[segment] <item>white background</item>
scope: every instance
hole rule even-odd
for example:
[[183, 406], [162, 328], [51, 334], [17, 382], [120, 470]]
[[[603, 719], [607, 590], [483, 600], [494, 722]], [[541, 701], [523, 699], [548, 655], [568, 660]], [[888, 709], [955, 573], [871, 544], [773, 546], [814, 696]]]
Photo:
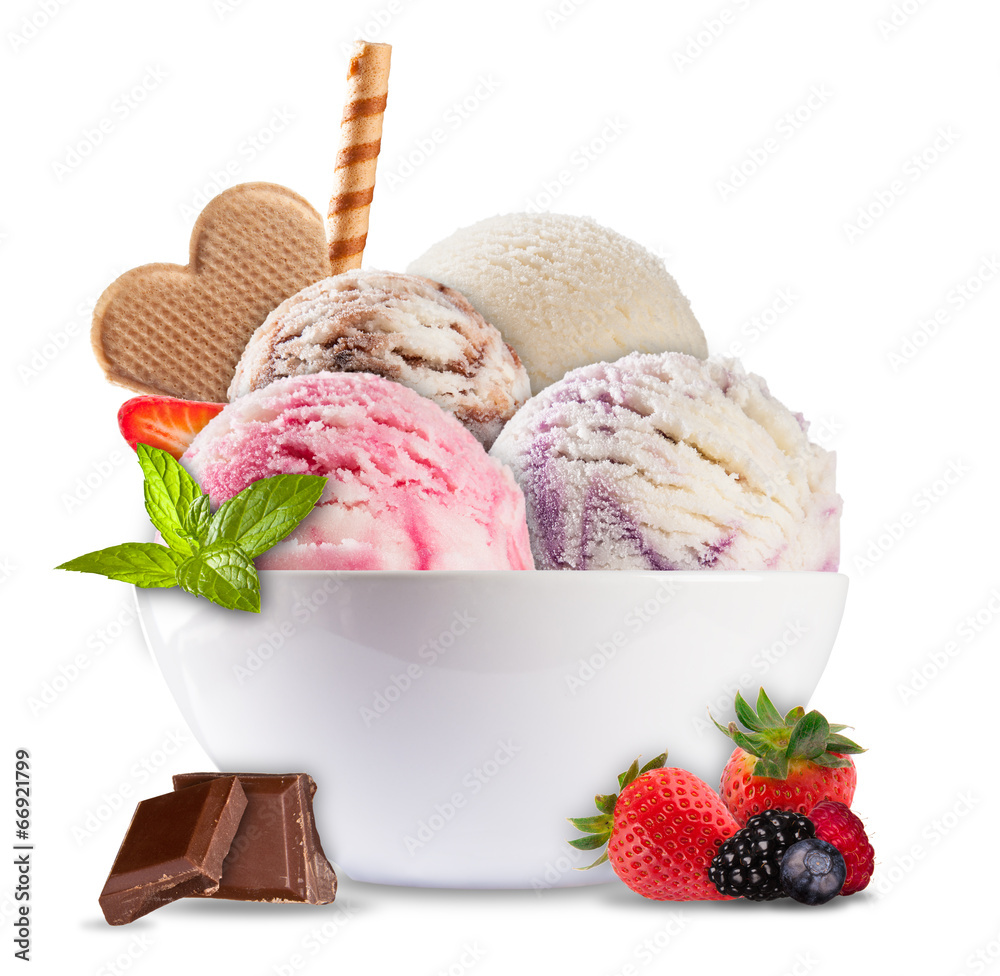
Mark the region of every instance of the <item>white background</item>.
[[[4, 611], [4, 761], [28, 747], [34, 772], [33, 967], [43, 973], [287, 972], [296, 953], [311, 972], [594, 973], [725, 970], [745, 973], [1000, 972], [994, 839], [1000, 787], [991, 765], [1000, 579], [990, 556], [995, 539], [1000, 137], [997, 128], [999, 10], [988, 0], [843, 0], [833, 5], [780, 0], [684, 2], [390, 0], [362, 2], [7, 0], [0, 14], [4, 139], [0, 165], [0, 270], [5, 298], [2, 596]], [[838, 453], [849, 605], [833, 657], [813, 702], [871, 749], [860, 760], [856, 809], [867, 819], [880, 860], [870, 891], [813, 911], [787, 905], [647, 903], [620, 886], [542, 892], [448, 892], [343, 883], [335, 907], [177, 903], [123, 930], [106, 926], [96, 900], [136, 799], [169, 790], [169, 774], [208, 766], [148, 659], [126, 585], [51, 570], [59, 561], [146, 533], [138, 469], [116, 431], [115, 410], [130, 393], [105, 383], [87, 341], [91, 305], [105, 286], [128, 267], [156, 260], [185, 262], [192, 218], [219, 171], [289, 185], [323, 210], [329, 191], [343, 91], [344, 45], [360, 33], [394, 44], [389, 103], [366, 264], [397, 269], [457, 226], [533, 204], [592, 216], [660, 253], [690, 299], [715, 352], [740, 341], [742, 359]], [[10, 868], [3, 870], [3, 953], [12, 953]], [[84, 662], [49, 705], [29, 703]], [[12, 775], [0, 840], [13, 840]], [[547, 188], [563, 170], [570, 175], [556, 195]], [[113, 123], [97, 143], [92, 130], [106, 117]], [[734, 191], [734, 167], [751, 173]], [[425, 152], [434, 128], [446, 136]]]

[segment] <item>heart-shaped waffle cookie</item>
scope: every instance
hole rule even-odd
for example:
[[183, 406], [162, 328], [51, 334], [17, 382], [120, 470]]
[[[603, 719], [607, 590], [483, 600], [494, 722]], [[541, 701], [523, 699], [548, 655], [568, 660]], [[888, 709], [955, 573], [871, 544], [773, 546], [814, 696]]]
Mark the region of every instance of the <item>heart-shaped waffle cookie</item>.
[[126, 272], [107, 288], [96, 305], [92, 329], [94, 353], [110, 381], [142, 393], [161, 394], [191, 400], [222, 402], [246, 343], [271, 310], [287, 298], [330, 273], [324, 221], [305, 199], [285, 187], [267, 183], [249, 183], [235, 186], [213, 198], [198, 217], [192, 233], [189, 266], [152, 263]]

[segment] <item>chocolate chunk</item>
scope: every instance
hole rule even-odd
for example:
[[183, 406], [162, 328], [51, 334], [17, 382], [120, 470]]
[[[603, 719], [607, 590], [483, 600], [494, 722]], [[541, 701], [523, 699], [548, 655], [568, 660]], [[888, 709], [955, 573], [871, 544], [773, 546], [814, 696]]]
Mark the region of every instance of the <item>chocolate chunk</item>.
[[243, 789], [234, 776], [228, 776], [141, 801], [137, 807], [99, 899], [100, 905], [109, 924], [118, 925], [128, 923], [170, 902], [189, 895], [209, 893], [217, 890], [223, 870], [223, 861], [229, 851], [247, 803]]
[[235, 900], [328, 903], [334, 900], [337, 884], [336, 876], [322, 849], [313, 816], [312, 798], [317, 786], [307, 774], [190, 773], [173, 776], [174, 789], [181, 790], [222, 777], [237, 776], [247, 796], [246, 810], [223, 866], [221, 881], [218, 890], [191, 892], [196, 895]]

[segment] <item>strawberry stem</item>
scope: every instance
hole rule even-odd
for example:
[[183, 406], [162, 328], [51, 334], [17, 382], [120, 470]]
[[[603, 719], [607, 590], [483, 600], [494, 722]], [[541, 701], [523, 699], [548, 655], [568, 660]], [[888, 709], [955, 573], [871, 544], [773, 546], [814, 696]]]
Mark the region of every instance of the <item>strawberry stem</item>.
[[761, 686], [755, 710], [737, 691], [733, 707], [737, 717], [747, 731], [741, 730], [735, 721], [724, 727], [709, 713], [713, 723], [741, 749], [757, 759], [753, 772], [756, 776], [786, 780], [791, 764], [804, 761], [831, 768], [837, 768], [852, 765], [844, 756], [864, 752], [863, 748], [840, 732], [849, 726], [829, 723], [819, 711], [812, 710], [807, 713], [802, 706], [795, 706], [782, 717]]

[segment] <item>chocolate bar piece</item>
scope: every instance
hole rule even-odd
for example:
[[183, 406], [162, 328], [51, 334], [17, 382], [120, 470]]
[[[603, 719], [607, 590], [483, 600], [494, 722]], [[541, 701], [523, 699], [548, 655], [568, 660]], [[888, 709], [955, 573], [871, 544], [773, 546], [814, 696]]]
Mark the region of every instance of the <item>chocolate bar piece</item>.
[[307, 774], [190, 773], [173, 776], [173, 783], [176, 790], [190, 789], [192, 785], [233, 776], [237, 777], [247, 796], [246, 810], [223, 866], [221, 881], [217, 891], [198, 891], [191, 894], [234, 900], [294, 902], [325, 904], [334, 901], [337, 885], [336, 876], [322, 849], [313, 816], [312, 798], [317, 786]]
[[141, 801], [137, 807], [99, 899], [100, 905], [109, 924], [118, 925], [128, 923], [170, 902], [189, 895], [213, 892], [218, 888], [226, 855], [229, 851], [248, 801], [236, 777], [228, 776]]

